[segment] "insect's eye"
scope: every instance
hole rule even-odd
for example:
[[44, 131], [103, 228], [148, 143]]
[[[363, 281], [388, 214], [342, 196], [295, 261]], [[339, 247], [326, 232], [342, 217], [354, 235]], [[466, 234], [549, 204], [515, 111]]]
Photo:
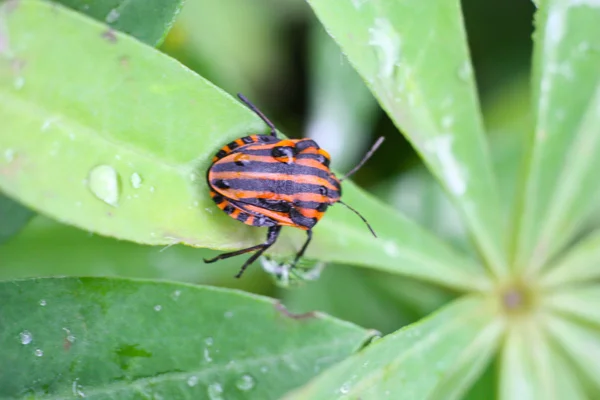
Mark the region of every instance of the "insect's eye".
[[281, 162], [291, 163], [293, 160], [295, 153], [293, 148], [288, 146], [277, 146], [279, 147], [274, 147], [271, 152], [271, 155], [275, 158], [282, 158]]
[[318, 189], [319, 193], [324, 196], [327, 196], [328, 192], [328, 191], [327, 187], [323, 186], [320, 186]]

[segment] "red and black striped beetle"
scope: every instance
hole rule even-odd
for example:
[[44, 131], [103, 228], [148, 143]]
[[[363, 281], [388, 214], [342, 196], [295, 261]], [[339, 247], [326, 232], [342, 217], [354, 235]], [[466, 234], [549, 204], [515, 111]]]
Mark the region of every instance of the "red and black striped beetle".
[[308, 237], [292, 263], [292, 268], [304, 253], [312, 237], [312, 229], [321, 218], [328, 207], [336, 203], [341, 203], [358, 215], [367, 225], [376, 238], [375, 233], [363, 216], [340, 200], [341, 194], [340, 182], [356, 172], [370, 157], [383, 141], [383, 137], [379, 138], [359, 164], [343, 177], [339, 179], [329, 170], [330, 156], [311, 139], [278, 139], [274, 124], [242, 94], [238, 94], [239, 98], [271, 128], [270, 135], [258, 134], [242, 137], [228, 144], [216, 153], [207, 172], [207, 178], [211, 197], [218, 207], [232, 217], [245, 224], [257, 227], [268, 227], [266, 242], [251, 247], [223, 254], [209, 260], [203, 259], [207, 264], [218, 260], [256, 251], [242, 266], [236, 277], [240, 278], [245, 269], [275, 243], [283, 225], [306, 230]]

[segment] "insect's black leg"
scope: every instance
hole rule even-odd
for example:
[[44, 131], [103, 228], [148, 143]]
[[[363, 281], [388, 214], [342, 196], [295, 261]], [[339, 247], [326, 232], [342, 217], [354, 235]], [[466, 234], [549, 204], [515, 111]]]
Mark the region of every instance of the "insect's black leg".
[[303, 255], [309, 244], [312, 238], [312, 230], [308, 228], [307, 233], [307, 239], [304, 244], [300, 250], [297, 254], [293, 262], [291, 267], [294, 268], [296, 264]]
[[226, 253], [221, 254], [211, 259], [204, 259], [205, 263], [211, 263], [216, 261], [219, 260], [225, 259], [250, 252], [252, 251], [261, 249], [264, 245], [265, 244], [260, 244], [248, 248]]
[[281, 226], [273, 226], [269, 228], [267, 235], [267, 240], [261, 245], [259, 245], [260, 249], [247, 260], [242, 266], [239, 272], [235, 277], [240, 278], [247, 267], [251, 264], [257, 259], [270, 247], [274, 244], [277, 239], [281, 229]]
[[270, 127], [271, 131], [271, 136], [277, 137], [276, 133], [276, 129], [274, 125], [260, 110], [243, 95], [240, 93], [236, 94], [240, 99], [243, 102], [253, 111]]

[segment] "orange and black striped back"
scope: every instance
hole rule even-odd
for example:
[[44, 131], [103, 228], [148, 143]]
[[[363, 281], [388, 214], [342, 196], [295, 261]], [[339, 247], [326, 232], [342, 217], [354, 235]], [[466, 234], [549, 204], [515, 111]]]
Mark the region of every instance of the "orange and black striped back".
[[218, 152], [208, 173], [208, 183], [212, 190], [211, 195], [219, 207], [233, 217], [249, 225], [258, 226], [271, 226], [278, 225], [293, 226], [303, 229], [310, 229], [319, 221], [328, 206], [338, 201], [341, 195], [340, 182], [329, 169], [329, 154], [310, 139], [290, 140], [280, 140], [274, 136], [262, 135], [251, 135], [232, 142]]

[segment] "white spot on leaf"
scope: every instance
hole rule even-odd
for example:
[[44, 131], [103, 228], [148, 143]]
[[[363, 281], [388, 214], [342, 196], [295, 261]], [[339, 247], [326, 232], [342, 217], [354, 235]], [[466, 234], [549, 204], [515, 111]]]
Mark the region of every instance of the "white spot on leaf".
[[382, 18], [376, 18], [374, 27], [369, 28], [370, 39], [369, 44], [377, 48], [377, 52], [379, 60], [379, 74], [380, 78], [387, 78], [391, 77], [395, 67], [400, 61], [401, 42], [399, 34], [394, 29], [390, 22], [386, 19]]
[[458, 196], [462, 195], [465, 193], [467, 185], [462, 169], [452, 152], [452, 143], [454, 138], [450, 135], [443, 135], [431, 139], [426, 142], [424, 146], [425, 150], [437, 156], [439, 161], [444, 179], [448, 187], [452, 193]]

